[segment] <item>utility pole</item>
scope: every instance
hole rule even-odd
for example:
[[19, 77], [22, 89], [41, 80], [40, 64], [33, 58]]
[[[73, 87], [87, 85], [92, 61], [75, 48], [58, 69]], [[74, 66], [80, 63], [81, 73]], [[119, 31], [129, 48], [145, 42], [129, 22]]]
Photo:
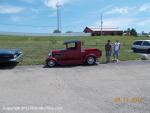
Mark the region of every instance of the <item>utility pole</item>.
[[103, 14], [101, 14], [101, 37], [103, 33]]

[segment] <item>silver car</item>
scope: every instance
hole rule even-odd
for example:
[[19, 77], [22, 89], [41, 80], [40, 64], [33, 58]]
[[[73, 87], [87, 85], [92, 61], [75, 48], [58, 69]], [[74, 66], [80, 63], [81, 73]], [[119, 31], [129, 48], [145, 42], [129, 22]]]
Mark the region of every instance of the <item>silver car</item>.
[[137, 53], [149, 53], [150, 55], [150, 40], [137, 40], [133, 43], [132, 48], [132, 50]]

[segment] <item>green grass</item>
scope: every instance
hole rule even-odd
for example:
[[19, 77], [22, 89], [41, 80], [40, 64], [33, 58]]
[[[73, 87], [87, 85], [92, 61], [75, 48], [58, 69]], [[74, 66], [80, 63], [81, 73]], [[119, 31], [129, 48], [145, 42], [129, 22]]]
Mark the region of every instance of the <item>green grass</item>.
[[137, 37], [119, 36], [105, 36], [99, 37], [101, 36], [93, 37], [40, 37], [22, 36], [0, 36], [0, 48], [18, 48], [22, 50], [24, 54], [24, 58], [20, 65], [33, 65], [44, 64], [45, 62], [45, 60], [49, 51], [53, 49], [60, 49], [64, 48], [64, 45], [61, 44], [66, 40], [80, 40], [84, 42], [84, 47], [92, 47], [100, 49], [103, 51], [103, 55], [102, 58], [99, 59], [100, 62], [103, 62], [105, 59], [104, 45], [107, 41], [108, 40], [112, 40], [110, 41], [115, 42], [115, 40], [119, 40], [121, 43], [122, 44], [120, 54], [120, 60], [124, 61], [125, 60], [135, 60], [139, 59], [139, 55], [137, 54], [132, 53], [130, 50], [132, 44], [134, 40], [145, 39], [150, 39], [147, 37]]

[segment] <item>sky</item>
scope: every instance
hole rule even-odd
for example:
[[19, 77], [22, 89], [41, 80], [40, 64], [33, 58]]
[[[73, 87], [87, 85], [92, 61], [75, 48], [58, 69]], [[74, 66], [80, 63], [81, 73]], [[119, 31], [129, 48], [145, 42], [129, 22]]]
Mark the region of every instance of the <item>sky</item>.
[[58, 2], [61, 7], [60, 9], [61, 19], [61, 25], [60, 27], [62, 32], [70, 31], [77, 32], [82, 32], [86, 26], [91, 27], [98, 27], [100, 26], [101, 14], [103, 15], [103, 27], [118, 28], [124, 30], [128, 28], [135, 28], [139, 33], [143, 32], [141, 31], [150, 32], [150, 1], [148, 0], [0, 0], [0, 31], [16, 32], [39, 33], [48, 33], [53, 32], [56, 28], [57, 30], [57, 21], [56, 10], [57, 12], [56, 5]]

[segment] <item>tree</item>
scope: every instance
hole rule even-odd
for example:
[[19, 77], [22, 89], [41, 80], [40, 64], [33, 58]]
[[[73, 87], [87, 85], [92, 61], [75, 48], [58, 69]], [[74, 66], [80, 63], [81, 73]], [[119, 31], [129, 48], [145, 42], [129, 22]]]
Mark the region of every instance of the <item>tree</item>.
[[61, 33], [61, 31], [57, 29], [52, 32], [54, 33]]
[[127, 31], [129, 34], [131, 32], [130, 28], [128, 28]]
[[129, 28], [125, 31], [124, 32], [125, 34], [129, 36], [137, 36], [137, 33], [135, 29], [133, 28], [131, 29]]
[[146, 32], [142, 31], [142, 35], [145, 35], [145, 33]]
[[130, 36], [131, 35], [131, 31], [129, 27], [128, 29], [123, 32], [125, 35]]
[[130, 32], [131, 36], [137, 36], [137, 33], [135, 29], [133, 27]]
[[65, 33], [73, 33], [73, 31], [68, 31]]

